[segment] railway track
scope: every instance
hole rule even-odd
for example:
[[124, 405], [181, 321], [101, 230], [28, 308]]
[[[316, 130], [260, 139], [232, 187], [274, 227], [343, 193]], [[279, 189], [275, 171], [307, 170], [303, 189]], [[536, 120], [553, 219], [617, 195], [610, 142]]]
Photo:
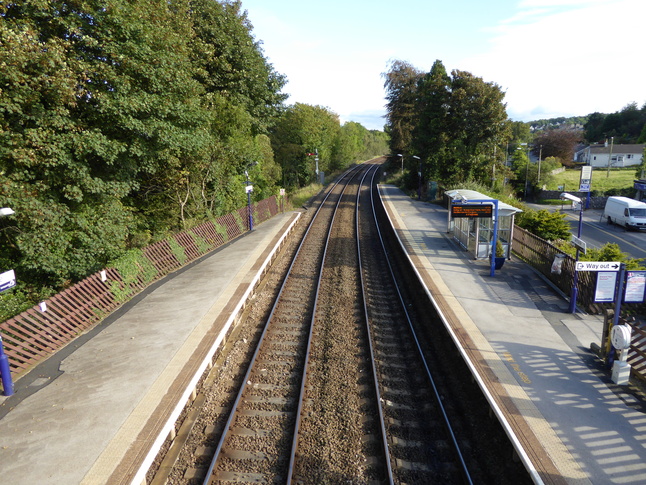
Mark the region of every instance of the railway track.
[[[502, 432], [487, 412], [486, 404], [464, 365], [457, 363], [448, 337], [432, 325], [434, 310], [418, 302], [424, 298], [389, 234], [381, 234], [377, 220], [384, 216], [374, 198], [374, 178], [379, 165], [363, 165], [344, 176], [325, 196], [297, 248], [293, 249], [284, 273], [276, 275], [275, 303], [264, 311], [259, 300], [257, 310], [264, 325], [241, 323], [241, 334], [231, 338], [233, 349], [220, 358], [216, 374], [206, 379], [202, 409], [188, 412], [183, 450], [169, 452], [151, 483], [299, 483], [528, 483], [522, 466], [510, 459], [513, 451]], [[465, 404], [485, 408], [465, 413]], [[479, 449], [489, 443], [489, 451]], [[439, 372], [440, 382], [432, 375]]]
[[358, 201], [357, 220], [357, 246], [361, 261], [366, 320], [371, 341], [371, 350], [386, 441], [392, 471], [389, 481], [399, 483], [472, 483], [470, 475], [443, 404], [430, 368], [426, 361], [404, 299], [393, 271], [381, 232], [378, 226], [373, 187], [373, 180], [362, 189], [362, 200]]
[[234, 404], [217, 447], [204, 483], [221, 483], [226, 481], [280, 483], [291, 479], [300, 418], [304, 377], [311, 345], [312, 330], [321, 283], [325, 257], [336, 212], [348, 185], [365, 169], [361, 167], [346, 175], [329, 193], [310, 225], [282, 287]]

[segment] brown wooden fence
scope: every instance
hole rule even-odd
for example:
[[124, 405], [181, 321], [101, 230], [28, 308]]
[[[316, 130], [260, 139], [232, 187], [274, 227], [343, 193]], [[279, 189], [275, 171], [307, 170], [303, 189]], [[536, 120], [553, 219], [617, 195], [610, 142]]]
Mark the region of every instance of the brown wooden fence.
[[[548, 279], [565, 294], [570, 297], [574, 278], [575, 258], [565, 254], [552, 244], [515, 225], [513, 241], [513, 252], [523, 260], [530, 264]], [[589, 313], [600, 314], [606, 309], [611, 309], [615, 305], [604, 303], [594, 303], [596, 277], [596, 272], [584, 272], [578, 271], [578, 294], [577, 301], [578, 307]], [[558, 254], [563, 258], [560, 273], [552, 272], [552, 265]], [[641, 311], [640, 305], [631, 304], [626, 310], [636, 312]]]
[[[139, 250], [131, 251], [114, 265], [88, 277], [49, 299], [0, 324], [0, 329], [6, 354], [9, 360], [12, 376], [18, 377], [65, 345], [88, 328], [98, 322], [153, 282], [247, 232], [249, 228], [248, 206], [234, 212], [205, 223]], [[274, 196], [252, 205], [255, 225], [267, 220], [279, 212], [277, 198]]]
[[[569, 296], [571, 291], [575, 261], [571, 256], [565, 255], [557, 248], [548, 242], [515, 225], [514, 231], [513, 252], [539, 271], [564, 293]], [[646, 381], [646, 325], [639, 316], [644, 316], [645, 304], [625, 303], [622, 306], [622, 314], [618, 322], [622, 324], [629, 324], [632, 328], [632, 341], [628, 356], [628, 362], [632, 367], [632, 374]], [[601, 337], [601, 357], [606, 360], [609, 349], [609, 338], [614, 304], [607, 303], [603, 304], [594, 302], [595, 281], [596, 273], [578, 271], [578, 306], [590, 313], [605, 315], [604, 331]], [[557, 254], [564, 257], [560, 274], [552, 273], [552, 264]]]

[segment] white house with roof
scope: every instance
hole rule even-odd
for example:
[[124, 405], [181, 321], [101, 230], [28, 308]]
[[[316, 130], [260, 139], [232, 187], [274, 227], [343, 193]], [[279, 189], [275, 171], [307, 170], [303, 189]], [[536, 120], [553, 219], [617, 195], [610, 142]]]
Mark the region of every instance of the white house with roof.
[[599, 145], [592, 145], [584, 148], [576, 152], [575, 157], [575, 161], [596, 167], [625, 167], [642, 164], [643, 152], [645, 144], [623, 144], [607, 145], [601, 144]]

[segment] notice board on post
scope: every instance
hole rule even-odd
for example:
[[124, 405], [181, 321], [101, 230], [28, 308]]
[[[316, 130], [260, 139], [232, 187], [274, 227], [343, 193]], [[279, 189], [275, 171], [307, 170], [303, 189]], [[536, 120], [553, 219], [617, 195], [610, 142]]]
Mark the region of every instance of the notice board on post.
[[485, 204], [487, 205], [471, 204], [460, 204], [456, 205], [451, 205], [451, 218], [493, 218], [493, 205]]

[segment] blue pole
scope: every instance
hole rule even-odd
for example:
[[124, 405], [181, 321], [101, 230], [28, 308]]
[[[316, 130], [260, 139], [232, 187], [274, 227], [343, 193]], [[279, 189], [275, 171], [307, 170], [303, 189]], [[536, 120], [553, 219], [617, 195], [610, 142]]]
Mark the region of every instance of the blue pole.
[[249, 189], [250, 183], [248, 171], [245, 171], [246, 179], [247, 177], [246, 184], [247, 184], [246, 188], [248, 199], [248, 215], [249, 227], [249, 231], [253, 231], [253, 218], [251, 200], [251, 192]]
[[4, 352], [1, 335], [0, 338], [0, 374], [3, 386], [5, 396], [9, 396], [13, 395], [14, 391], [10, 368], [8, 358]]
[[492, 242], [492, 250], [490, 272], [490, 276], [495, 276], [495, 262], [497, 242], [498, 224], [498, 200], [492, 200], [494, 207], [494, 222]]
[[625, 274], [625, 263], [620, 263], [620, 269], [618, 277], [619, 281], [617, 289], [615, 306], [615, 310], [613, 318], [613, 325], [618, 325], [621, 309], [621, 305], [623, 297], [623, 293]]

